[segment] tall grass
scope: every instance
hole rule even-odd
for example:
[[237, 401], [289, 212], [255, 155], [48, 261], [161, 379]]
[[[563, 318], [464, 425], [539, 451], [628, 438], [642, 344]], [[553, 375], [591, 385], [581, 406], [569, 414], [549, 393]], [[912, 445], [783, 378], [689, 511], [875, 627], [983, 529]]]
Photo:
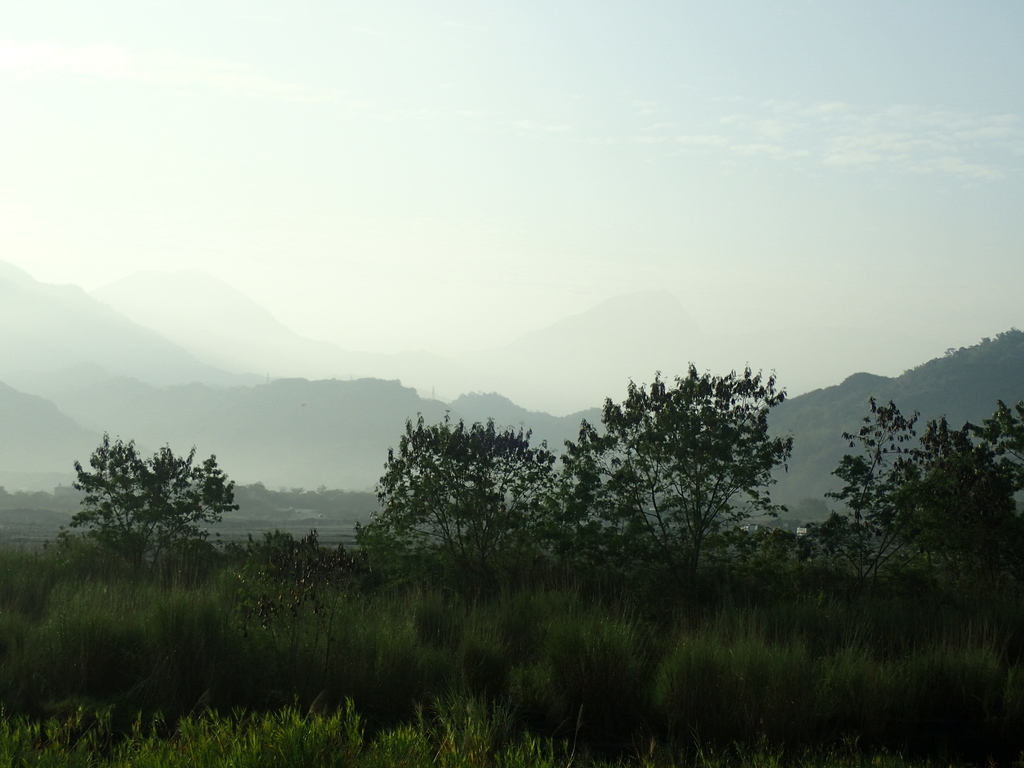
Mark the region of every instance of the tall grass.
[[0, 716], [0, 764], [13, 767], [42, 766], [49, 768], [214, 768], [240, 765], [248, 768], [390, 768], [401, 766], [408, 768], [611, 768], [631, 764], [643, 768], [674, 768], [684, 765], [713, 768], [924, 768], [942, 765], [885, 751], [865, 754], [845, 747], [787, 753], [764, 743], [751, 746], [699, 747], [684, 762], [671, 753], [651, 747], [614, 760], [588, 755], [565, 744], [524, 734], [505, 736], [502, 720], [472, 704], [453, 711], [438, 703], [434, 714], [369, 736], [359, 715], [350, 702], [331, 714], [305, 717], [295, 708], [243, 717], [213, 713], [182, 719], [170, 736], [165, 735], [163, 722], [136, 719], [125, 732], [114, 732], [108, 720], [89, 720], [78, 713], [66, 719], [41, 722]]
[[[940, 601], [794, 599], [743, 607], [699, 606], [658, 614], [627, 597], [545, 588], [499, 594], [479, 603], [423, 587], [371, 594], [325, 587], [315, 601], [275, 615], [267, 628], [243, 615], [232, 562], [173, 578], [161, 573], [136, 574], [98, 557], [86, 558], [80, 544], [39, 553], [0, 552], [0, 703], [12, 716], [65, 717], [80, 710], [111, 718], [112, 728], [125, 733], [138, 715], [175, 721], [208, 706], [219, 712], [273, 713], [287, 708], [329, 710], [352, 700], [369, 734], [384, 739], [359, 759], [372, 760], [406, 751], [409, 759], [451, 743], [451, 760], [509, 749], [542, 762], [564, 753], [657, 754], [740, 744], [792, 751], [853, 741], [880, 748], [921, 747], [982, 756], [986, 747], [1010, 752], [1024, 748], [1024, 618], [1016, 603], [992, 599], [969, 605]], [[525, 738], [528, 734], [558, 747], [550, 755]]]
[[657, 668], [654, 697], [658, 709], [667, 720], [676, 739], [684, 739], [693, 734], [703, 741], [718, 743], [755, 740], [762, 737], [773, 743], [800, 743], [815, 730], [815, 671], [804, 647], [798, 641], [776, 646], [767, 645], [754, 638], [740, 638], [726, 644], [714, 635], [683, 635]]
[[591, 609], [554, 617], [547, 628], [539, 656], [533, 664], [523, 667], [519, 676], [519, 695], [526, 706], [542, 710], [557, 733], [571, 733], [602, 740], [628, 740], [637, 729], [650, 730], [650, 651], [646, 628], [620, 618], [601, 614]]

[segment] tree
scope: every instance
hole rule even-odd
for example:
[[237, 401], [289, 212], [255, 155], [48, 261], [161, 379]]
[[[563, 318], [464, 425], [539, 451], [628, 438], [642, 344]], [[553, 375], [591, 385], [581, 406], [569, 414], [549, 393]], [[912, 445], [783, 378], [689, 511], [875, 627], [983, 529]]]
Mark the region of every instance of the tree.
[[623, 564], [658, 563], [685, 582], [694, 582], [706, 543], [726, 525], [756, 514], [774, 511], [768, 491], [773, 468], [785, 463], [792, 451], [792, 437], [774, 438], [768, 434], [768, 411], [785, 401], [785, 391], [776, 390], [774, 375], [765, 379], [747, 369], [720, 377], [699, 373], [691, 363], [687, 376], [676, 378], [672, 388], [657, 375], [649, 388], [629, 383], [626, 400], [620, 405], [607, 398], [602, 415], [603, 433], [583, 421], [577, 443], [567, 442], [563, 460], [570, 483], [568, 503], [581, 517], [592, 540], [601, 540], [606, 551], [617, 554]]
[[358, 540], [378, 562], [386, 560], [408, 566], [412, 561], [478, 588], [492, 587], [500, 578], [517, 572], [539, 552], [539, 535], [553, 486], [555, 457], [545, 445], [530, 447], [530, 431], [497, 428], [492, 420], [467, 427], [462, 420], [454, 425], [447, 414], [442, 423], [428, 426], [420, 414], [415, 425], [409, 419], [397, 451], [389, 450], [385, 473], [376, 487], [382, 508], [365, 527], [357, 529]]
[[1024, 401], [1017, 402], [1012, 411], [1003, 401], [998, 400], [996, 410], [991, 418], [984, 420], [983, 426], [968, 425], [973, 434], [990, 443], [996, 456], [1001, 458], [1001, 463], [1007, 465], [1015, 474], [1015, 490], [1024, 490]]
[[919, 414], [904, 417], [892, 401], [880, 407], [873, 397], [869, 399], [870, 415], [863, 418], [858, 433], [842, 433], [850, 448], [860, 448], [858, 454], [845, 454], [833, 474], [845, 482], [842, 490], [825, 494], [845, 505], [843, 513], [833, 512], [825, 523], [816, 527], [815, 537], [827, 553], [844, 561], [852, 568], [858, 591], [869, 580], [876, 581], [881, 570], [888, 565], [892, 567], [905, 565], [912, 553], [910, 546], [916, 533], [913, 509], [904, 490], [908, 481], [916, 477], [916, 460], [909, 442], [917, 436], [914, 428]]
[[300, 649], [305, 642], [307, 651], [317, 655], [322, 648], [322, 669], [327, 672], [336, 635], [336, 618], [342, 598], [366, 575], [366, 551], [360, 551], [352, 556], [340, 543], [334, 548], [321, 547], [316, 529], [297, 541], [291, 534], [276, 531], [264, 533], [262, 540], [254, 540], [251, 534], [246, 546], [234, 545], [233, 551], [244, 556], [244, 564], [239, 575], [239, 607], [246, 636], [250, 625], [259, 626], [269, 633], [282, 674], [295, 675], [300, 657]]
[[959, 430], [950, 429], [945, 418], [928, 423], [915, 452], [919, 477], [908, 484], [907, 492], [917, 515], [918, 543], [935, 563], [942, 566], [944, 574], [961, 583], [995, 585], [1001, 581], [1008, 568], [1013, 569], [1019, 561], [1019, 547], [1024, 538], [1014, 499], [1016, 466], [997, 459], [996, 451], [986, 442], [975, 444], [971, 437], [971, 425], [966, 425]]
[[85, 470], [79, 461], [74, 463], [78, 478], [73, 487], [85, 494], [81, 510], [72, 518], [71, 526], [89, 528], [88, 535], [123, 556], [137, 568], [147, 561], [156, 562], [179, 542], [204, 540], [208, 536], [205, 526], [219, 521], [224, 511], [237, 509], [233, 495], [234, 483], [228, 481], [212, 455], [200, 465], [193, 465], [196, 449], [192, 448], [187, 457], [178, 457], [165, 445], [150, 459], [142, 459], [132, 440], [126, 443], [119, 439], [112, 443], [105, 433], [101, 445], [93, 452], [89, 462], [92, 471]]

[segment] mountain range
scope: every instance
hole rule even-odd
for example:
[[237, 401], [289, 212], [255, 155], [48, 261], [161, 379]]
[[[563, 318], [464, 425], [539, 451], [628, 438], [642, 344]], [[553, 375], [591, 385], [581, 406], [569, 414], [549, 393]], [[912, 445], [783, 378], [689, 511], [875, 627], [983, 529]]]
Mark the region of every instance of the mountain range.
[[[730, 306], [710, 316], [693, 317], [692, 302], [665, 291], [650, 291], [611, 297], [587, 310], [536, 329], [532, 317], [523, 316], [523, 334], [510, 342], [446, 356], [421, 351], [381, 354], [344, 348], [335, 343], [305, 338], [278, 321], [269, 311], [229, 285], [197, 270], [178, 272], [140, 272], [93, 291], [91, 295], [136, 324], [154, 331], [194, 356], [198, 362], [244, 377], [365, 378], [397, 379], [423, 394], [449, 401], [463, 393], [497, 391], [530, 410], [565, 415], [600, 405], [606, 397], [624, 393], [629, 381], [650, 381], [659, 370], [667, 378], [684, 374], [692, 361], [701, 370], [717, 372], [744, 368], [774, 370], [793, 394], [829, 385], [856, 371], [897, 372], [928, 358], [908, 359], [907, 349], [931, 349], [933, 345], [891, 329], [883, 334], [868, 334], [859, 323], [839, 312], [800, 327], [787, 327], [773, 318], [771, 305], [766, 303], [764, 323], [740, 332], [730, 331]], [[945, 348], [936, 342], [933, 355]]]
[[82, 364], [96, 365], [112, 375], [132, 375], [158, 385], [200, 380], [215, 384], [240, 383], [254, 378], [234, 376], [217, 367], [202, 363], [193, 355], [152, 329], [133, 322], [76, 286], [43, 284], [12, 265], [0, 261], [0, 380], [10, 383], [35, 374], [46, 374]]
[[777, 473], [777, 484], [772, 495], [791, 501], [801, 497], [820, 498], [826, 491], [836, 489], [837, 484], [831, 474], [850, 445], [840, 437], [843, 432], [855, 433], [869, 412], [869, 397], [883, 403], [894, 402], [906, 417], [919, 413], [918, 435], [928, 421], [945, 417], [951, 426], [958, 428], [967, 423], [979, 424], [994, 413], [998, 399], [1010, 404], [1024, 400], [1024, 332], [1012, 329], [974, 345], [948, 350], [944, 355], [908, 370], [898, 377], [886, 377], [863, 373], [852, 375], [838, 385], [803, 394], [786, 401], [771, 414], [771, 425], [776, 434], [794, 434], [794, 449], [788, 472]]
[[[668, 350], [705, 347], [703, 334], [678, 301], [667, 292], [650, 292], [616, 297], [580, 315], [567, 317], [543, 329], [528, 332], [512, 343], [447, 357], [421, 352], [382, 354], [346, 350], [333, 343], [303, 338], [276, 320], [268, 311], [225, 283], [195, 270], [173, 273], [139, 272], [95, 291], [91, 294], [136, 323], [158, 332], [206, 364], [240, 375], [266, 372], [273, 377], [398, 379], [424, 393], [450, 400], [464, 392], [499, 391], [539, 409], [569, 413], [598, 404], [611, 392], [623, 390], [630, 379], [651, 378]], [[689, 361], [673, 354], [670, 373], [681, 373]]]
[[[239, 483], [263, 482], [269, 487], [370, 489], [381, 473], [389, 446], [395, 446], [408, 418], [441, 419], [447, 410], [455, 418], [524, 427], [556, 449], [577, 436], [581, 418], [597, 423], [605, 395], [620, 400], [631, 375], [639, 382], [652, 378], [657, 346], [670, 350], [697, 346], [707, 337], [672, 296], [659, 293], [625, 296], [494, 349], [468, 354], [454, 361], [423, 354], [379, 355], [352, 352], [295, 335], [247, 297], [201, 275], [187, 273], [160, 301], [147, 275], [89, 294], [76, 287], [47, 285], [0, 261], [0, 486], [43, 490], [73, 480], [72, 462], [86, 460], [104, 432], [135, 441], [146, 452], [167, 444], [180, 453], [195, 445], [200, 456], [216, 454], [223, 469]], [[973, 346], [954, 350], [894, 377], [857, 373], [836, 384], [791, 397], [770, 416], [773, 431], [795, 437], [794, 453], [772, 496], [789, 505], [808, 497], [818, 499], [834, 485], [831, 473], [848, 447], [841, 432], [856, 430], [872, 396], [929, 419], [945, 415], [954, 425], [991, 416], [998, 398], [1011, 403], [1024, 398], [1024, 332], [1011, 330]], [[501, 383], [525, 372], [554, 388], [586, 389], [593, 407], [558, 416], [516, 404]], [[602, 354], [610, 345], [627, 348], [627, 365], [603, 374]], [[405, 386], [404, 365], [423, 377], [416, 388]], [[445, 402], [429, 394], [435, 386], [445, 394], [463, 392]], [[463, 380], [481, 384], [475, 389], [456, 389]]]

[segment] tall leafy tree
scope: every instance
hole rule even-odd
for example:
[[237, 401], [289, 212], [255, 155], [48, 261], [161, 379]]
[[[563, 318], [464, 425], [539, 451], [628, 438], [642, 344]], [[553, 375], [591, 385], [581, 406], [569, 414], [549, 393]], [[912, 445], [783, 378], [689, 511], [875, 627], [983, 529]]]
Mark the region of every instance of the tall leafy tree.
[[212, 455], [199, 465], [194, 463], [196, 450], [194, 446], [186, 457], [176, 456], [167, 445], [147, 460], [140, 455], [133, 441], [111, 440], [105, 433], [101, 445], [91, 454], [89, 471], [76, 461], [77, 480], [73, 486], [84, 493], [81, 510], [73, 516], [70, 526], [88, 528], [88, 535], [123, 556], [137, 568], [148, 561], [154, 563], [180, 541], [204, 541], [208, 534], [206, 526], [219, 521], [223, 512], [239, 508], [234, 503], [233, 482], [229, 482]]
[[974, 443], [969, 424], [958, 430], [949, 427], [944, 417], [928, 423], [915, 452], [919, 476], [908, 485], [907, 493], [917, 515], [918, 543], [946, 576], [959, 583], [996, 585], [1020, 562], [1019, 547], [1024, 541], [1021, 520], [1017, 514], [1014, 498], [1017, 477], [1014, 465], [998, 459], [997, 454], [987, 442]]
[[1024, 401], [1018, 402], [1012, 409], [1000, 400], [992, 417], [983, 421], [982, 426], [969, 425], [972, 433], [990, 444], [996, 456], [1000, 457], [1002, 462], [1010, 466], [1015, 475], [1016, 490], [1024, 490]]
[[569, 442], [563, 458], [570, 487], [566, 498], [590, 537], [628, 565], [656, 564], [682, 582], [694, 581], [706, 546], [721, 529], [751, 515], [774, 510], [768, 492], [774, 468], [785, 463], [792, 451], [792, 439], [769, 436], [768, 412], [785, 400], [785, 392], [777, 389], [774, 375], [764, 378], [748, 369], [722, 376], [699, 373], [691, 363], [687, 376], [677, 377], [672, 387], [657, 375], [648, 388], [630, 383], [624, 403], [605, 400], [601, 431], [584, 421], [577, 443]]
[[857, 590], [869, 582], [874, 583], [886, 568], [894, 571], [907, 564], [915, 552], [912, 545], [918, 529], [912, 506], [905, 491], [906, 483], [917, 476], [916, 461], [913, 451], [918, 413], [905, 417], [892, 401], [880, 406], [873, 397], [869, 399], [870, 414], [862, 419], [862, 425], [856, 433], [843, 433], [843, 438], [858, 452], [844, 455], [833, 474], [844, 481], [843, 489], [826, 495], [842, 504], [841, 510], [833, 513], [814, 533], [826, 553], [847, 564], [854, 574]]
[[530, 446], [530, 431], [497, 428], [492, 420], [468, 426], [461, 420], [454, 424], [448, 415], [440, 424], [426, 425], [421, 414], [415, 424], [408, 420], [397, 450], [389, 450], [385, 472], [378, 484], [378, 497], [382, 508], [367, 525], [358, 529], [358, 542], [370, 552], [371, 562], [386, 562], [406, 568], [415, 564], [444, 574], [470, 589], [487, 588], [523, 569], [540, 551], [539, 541], [554, 484], [554, 456], [544, 444]]

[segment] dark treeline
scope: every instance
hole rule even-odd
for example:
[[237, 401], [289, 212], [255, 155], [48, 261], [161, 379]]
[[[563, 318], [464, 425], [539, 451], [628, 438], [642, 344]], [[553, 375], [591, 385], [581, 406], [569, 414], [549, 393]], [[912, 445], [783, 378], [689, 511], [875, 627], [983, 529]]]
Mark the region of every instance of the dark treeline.
[[[239, 506], [237, 516], [258, 519], [278, 519], [282, 514], [299, 510], [315, 511], [333, 519], [348, 519], [353, 521], [368, 518], [378, 508], [376, 496], [371, 492], [330, 489], [322, 486], [315, 489], [307, 489], [298, 487], [269, 489], [261, 483], [235, 486], [235, 501]], [[0, 485], [0, 510], [36, 510], [76, 512], [80, 507], [83, 494], [70, 486], [58, 488], [52, 493], [41, 491], [18, 491], [10, 492]]]
[[382, 509], [356, 535], [372, 564], [390, 579], [426, 581], [473, 594], [517, 583], [531, 572], [556, 567], [582, 578], [699, 601], [710, 598], [726, 584], [742, 584], [742, 593], [784, 590], [789, 595], [820, 591], [851, 596], [868, 591], [897, 594], [929, 589], [944, 593], [1018, 593], [1024, 577], [1024, 525], [1014, 498], [1024, 487], [1024, 404], [1013, 409], [999, 402], [992, 416], [979, 425], [949, 426], [944, 416], [921, 424], [919, 414], [902, 414], [895, 403], [866, 402], [861, 422], [842, 435], [850, 450], [832, 471], [842, 485], [822, 500], [828, 519], [796, 528], [772, 524], [790, 512], [771, 500], [773, 472], [788, 461], [793, 439], [770, 434], [769, 412], [786, 399], [773, 380], [748, 371], [717, 377], [691, 370], [671, 385], [657, 377], [649, 387], [631, 386], [622, 404], [607, 400], [600, 425], [584, 424], [559, 461], [544, 445], [530, 446], [530, 433], [483, 424], [409, 422], [377, 488]]
[[0, 510], [15, 511], [39, 510], [72, 513], [80, 507], [81, 495], [70, 487], [62, 488], [54, 493], [48, 493], [41, 491], [22, 491], [8, 492], [4, 487], [0, 485]]
[[[131, 443], [105, 441], [77, 475], [83, 498], [70, 528], [40, 552], [5, 551], [0, 566], [0, 701], [7, 716], [66, 723], [116, 741], [185, 733], [198, 718], [245, 733], [257, 712], [297, 711], [312, 719], [353, 706], [370, 738], [419, 740], [425, 751], [405, 763], [487, 764], [532, 743], [528, 765], [627, 759], [653, 766], [718, 755], [839, 764], [843, 756], [885, 752], [1011, 765], [1024, 751], [1024, 528], [1013, 498], [1024, 486], [1024, 406], [998, 405], [990, 420], [958, 428], [871, 400], [845, 437], [850, 451], [833, 470], [843, 487], [829, 495], [830, 518], [799, 532], [761, 524], [787, 512], [771, 500], [772, 473], [790, 457], [792, 440], [769, 432], [770, 412], [786, 399], [773, 378], [746, 371], [719, 377], [691, 370], [685, 377], [629, 388], [623, 402], [606, 401], [600, 424], [585, 423], [560, 458], [526, 432], [486, 423], [410, 421], [388, 458], [375, 498], [336, 492], [235, 487], [209, 458], [140, 455]], [[267, 510], [372, 511], [351, 550], [280, 532], [214, 547], [207, 526], [243, 502]]]

